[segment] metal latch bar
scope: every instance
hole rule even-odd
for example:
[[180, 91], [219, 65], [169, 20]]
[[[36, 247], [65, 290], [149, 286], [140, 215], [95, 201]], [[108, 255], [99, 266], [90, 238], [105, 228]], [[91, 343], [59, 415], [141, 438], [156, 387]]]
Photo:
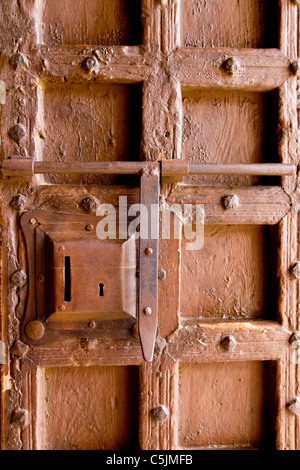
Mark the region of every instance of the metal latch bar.
[[[140, 186], [140, 195], [141, 211], [144, 206], [147, 210], [146, 214], [141, 214], [142, 220], [140, 234], [140, 244], [139, 249], [140, 253], [139, 280], [139, 333], [144, 359], [150, 363], [153, 358], [154, 348], [157, 330], [158, 320], [158, 260], [159, 238], [159, 193], [160, 177], [159, 166], [150, 170], [146, 169], [142, 171]], [[143, 221], [143, 217], [147, 217], [147, 226], [143, 228], [148, 232], [148, 237], [143, 239], [143, 229], [142, 225]]]
[[179, 177], [191, 175], [245, 175], [268, 176], [295, 176], [297, 172], [297, 166], [292, 164], [273, 163], [251, 164], [222, 164], [192, 163], [185, 160], [165, 160], [157, 163], [147, 162], [123, 162], [119, 161], [101, 162], [54, 162], [36, 161], [30, 158], [25, 158], [14, 157], [2, 160], [2, 174], [4, 177], [13, 176], [32, 176], [35, 174], [139, 174], [144, 169], [148, 168], [152, 165], [156, 165], [161, 164], [161, 177]]

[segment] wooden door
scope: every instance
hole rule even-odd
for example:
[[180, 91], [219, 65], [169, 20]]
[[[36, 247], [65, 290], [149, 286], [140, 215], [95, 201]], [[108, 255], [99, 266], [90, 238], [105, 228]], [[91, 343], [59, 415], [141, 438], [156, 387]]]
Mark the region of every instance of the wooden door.
[[[30, 175], [24, 170], [24, 177], [3, 177], [1, 184], [1, 369], [1, 441], [3, 449], [155, 449], [258, 448], [300, 449], [298, 348], [299, 312], [299, 201], [297, 176], [267, 177], [243, 175], [189, 175], [181, 182], [162, 181], [160, 195], [165, 204], [204, 204], [205, 236], [202, 250], [188, 251], [185, 239], [159, 240], [159, 322], [153, 362], [144, 362], [134, 319], [82, 319], [75, 325], [63, 320], [41, 340], [43, 323], [30, 333], [32, 341], [26, 341], [27, 306], [42, 306], [40, 316], [52, 301], [52, 292], [41, 274], [36, 278], [36, 295], [32, 299], [32, 272], [39, 259], [28, 239], [29, 224], [37, 228], [34, 249], [41, 250], [43, 226], [54, 224], [64, 239], [75, 224], [83, 224], [81, 236], [86, 239], [86, 231], [93, 231], [94, 213], [99, 203], [118, 204], [118, 196], [127, 196], [130, 205], [139, 201], [139, 177], [60, 174]], [[299, 2], [295, 0], [15, 0], [2, 0], [0, 7], [0, 78], [6, 87], [6, 104], [1, 105], [1, 152], [3, 165], [16, 157], [69, 165], [106, 161], [159, 161], [184, 159], [191, 163], [239, 164], [299, 163], [298, 61], [299, 53]], [[76, 286], [84, 297], [86, 283]]]

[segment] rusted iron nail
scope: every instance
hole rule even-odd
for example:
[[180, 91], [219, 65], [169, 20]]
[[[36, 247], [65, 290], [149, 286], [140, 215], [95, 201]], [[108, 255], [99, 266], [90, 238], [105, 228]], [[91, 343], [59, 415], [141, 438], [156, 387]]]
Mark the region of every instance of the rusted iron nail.
[[37, 278], [38, 282], [42, 282], [40, 283], [44, 282], [44, 275], [41, 274], [37, 276]]
[[165, 405], [158, 405], [151, 410], [151, 414], [154, 420], [159, 422], [163, 421], [167, 419], [169, 415], [169, 412]]
[[146, 307], [143, 311], [145, 315], [149, 316], [152, 315], [152, 309], [150, 307]]
[[22, 195], [17, 195], [13, 197], [10, 203], [10, 206], [14, 209], [18, 211], [23, 209], [26, 204], [26, 200], [25, 199]]
[[235, 339], [233, 336], [229, 335], [229, 336], [223, 338], [220, 343], [221, 347], [226, 351], [229, 352], [233, 351], [236, 347], [236, 343], [237, 344]]
[[29, 322], [26, 326], [25, 330], [27, 337], [33, 340], [36, 340], [41, 338], [44, 334], [44, 327], [42, 323], [38, 321], [34, 320], [34, 321]]
[[233, 57], [227, 59], [222, 63], [222, 67], [224, 71], [232, 75], [236, 73], [237, 73], [241, 66], [237, 59], [236, 59]]
[[298, 59], [297, 61], [293, 61], [290, 65], [290, 69], [293, 74], [298, 76], [299, 74], [300, 76], [300, 62]]
[[223, 196], [221, 201], [224, 209], [227, 210], [233, 209], [238, 207], [239, 205], [239, 199], [237, 195], [227, 195]]
[[22, 287], [26, 285], [27, 283], [27, 274], [22, 270], [17, 270], [10, 278], [13, 284], [18, 287]]
[[92, 224], [89, 224], [85, 227], [86, 231], [91, 232], [93, 229], [94, 228]]
[[29, 64], [26, 58], [22, 53], [19, 52], [10, 57], [9, 62], [12, 67], [16, 70], [24, 67]]
[[158, 279], [161, 281], [165, 280], [167, 276], [166, 270], [161, 268], [158, 271]]
[[58, 246], [58, 252], [64, 252], [65, 251], [65, 247], [63, 245], [59, 245], [61, 246]]
[[8, 132], [9, 137], [18, 143], [25, 137], [26, 133], [26, 131], [23, 125], [19, 123], [10, 128]]
[[37, 219], [35, 218], [31, 218], [29, 222], [32, 226], [33, 225], [37, 224]]
[[81, 202], [81, 206], [89, 213], [95, 213], [100, 204], [100, 203], [96, 198], [92, 197], [86, 197], [88, 198], [84, 198]]
[[88, 327], [91, 329], [94, 329], [96, 327], [96, 323], [93, 321], [92, 321], [88, 323]]
[[62, 312], [66, 310], [66, 306], [64, 305], [59, 305], [58, 308], [58, 310]]
[[82, 65], [81, 65], [84, 70], [88, 72], [92, 71], [96, 66], [97, 65], [97, 61], [95, 57], [94, 56], [90, 56], [83, 60]]
[[300, 416], [300, 397], [296, 396], [298, 397], [294, 397], [287, 405], [287, 409], [288, 408], [290, 412], [297, 416]]
[[300, 278], [300, 263], [298, 262], [296, 262], [291, 266], [289, 271], [291, 276], [296, 280], [299, 280]]
[[152, 256], [154, 252], [153, 248], [149, 247], [145, 249], [145, 254], [148, 256]]
[[17, 409], [13, 411], [11, 417], [11, 423], [19, 425], [23, 427], [26, 427], [28, 424], [28, 411], [24, 409]]
[[300, 348], [300, 332], [297, 331], [292, 334], [289, 340], [289, 342], [292, 347], [293, 348], [298, 349], [296, 348]]

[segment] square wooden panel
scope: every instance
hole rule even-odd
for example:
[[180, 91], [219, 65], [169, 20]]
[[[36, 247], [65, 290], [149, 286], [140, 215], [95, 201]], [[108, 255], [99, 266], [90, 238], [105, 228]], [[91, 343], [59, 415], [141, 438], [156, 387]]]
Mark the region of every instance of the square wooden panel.
[[[203, 90], [183, 89], [183, 119], [182, 150], [183, 158], [193, 162], [224, 164], [229, 163], [278, 163], [278, 150], [276, 134], [278, 119], [278, 112], [277, 108], [278, 98], [276, 91], [264, 93], [237, 91]], [[187, 182], [197, 184], [250, 185], [263, 182], [256, 177], [244, 176], [198, 176], [187, 178]]]
[[57, 368], [51, 367], [40, 370], [39, 387], [38, 419], [40, 435], [38, 440], [40, 449], [53, 450], [138, 450], [138, 417], [139, 373], [138, 367], [110, 367], [63, 367]]
[[[42, 140], [43, 153], [42, 158], [48, 161], [84, 161], [88, 162], [124, 160], [140, 160], [141, 112], [141, 90], [139, 85], [125, 85], [83, 84], [66, 82], [68, 83], [51, 83], [46, 86], [44, 93], [44, 116], [45, 134]], [[108, 176], [91, 176], [80, 179], [80, 176], [67, 177], [54, 175], [47, 180], [53, 183], [83, 182], [87, 184], [112, 183], [116, 178]], [[130, 183], [130, 177], [123, 177], [124, 183]]]
[[189, 448], [229, 447], [238, 448], [273, 448], [275, 444], [275, 430], [276, 408], [275, 385], [276, 363], [254, 361], [256, 362], [240, 362], [189, 364], [181, 364], [180, 369], [180, 410], [179, 443], [180, 447]]
[[74, 0], [44, 0], [43, 4], [42, 21], [42, 34], [43, 42], [50, 45], [67, 44], [113, 45], [129, 45], [140, 44], [141, 40], [141, 0], [76, 0], [76, 5], [74, 5]]
[[278, 2], [271, 0], [224, 0], [220, 1], [212, 0], [181, 0], [181, 43], [185, 46], [212, 47], [257, 48], [274, 48], [278, 47], [278, 41], [279, 9]]
[[216, 225], [206, 225], [204, 233], [204, 244], [202, 249], [198, 251], [187, 251], [183, 243], [181, 266], [181, 295], [180, 310], [182, 318], [225, 319], [251, 319], [262, 318], [276, 321], [277, 305], [277, 261], [274, 257], [277, 235], [276, 227], [252, 225], [234, 225], [230, 226]]

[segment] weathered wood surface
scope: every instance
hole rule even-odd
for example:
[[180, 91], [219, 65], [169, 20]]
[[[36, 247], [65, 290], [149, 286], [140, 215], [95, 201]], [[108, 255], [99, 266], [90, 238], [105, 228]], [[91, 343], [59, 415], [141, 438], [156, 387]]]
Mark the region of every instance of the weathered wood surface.
[[[128, 196], [128, 205], [140, 201], [137, 183], [123, 179], [123, 186], [99, 185], [98, 177], [64, 178], [55, 175], [52, 179], [6, 180], [1, 183], [2, 264], [1, 335], [11, 353], [1, 375], [2, 447], [8, 449], [73, 448], [136, 448], [138, 438], [141, 449], [272, 447], [280, 449], [300, 449], [300, 420], [286, 408], [293, 396], [300, 394], [295, 352], [289, 342], [291, 333], [298, 329], [299, 282], [290, 276], [290, 266], [299, 259], [298, 176], [258, 180], [242, 177], [188, 179], [191, 184], [161, 185], [165, 203], [204, 204], [207, 239], [201, 252], [186, 252], [184, 240], [161, 240], [159, 266], [165, 273], [159, 283], [159, 326], [153, 364], [144, 364], [135, 330], [124, 324], [99, 325], [99, 329], [83, 334], [83, 330], [58, 333], [51, 344], [27, 348], [19, 339], [29, 286], [15, 284], [11, 278], [18, 269], [28, 273], [26, 246], [18, 225], [21, 213], [36, 208], [89, 216], [81, 201], [88, 197], [117, 205], [119, 195]], [[69, 0], [34, 2], [30, 0], [2, 0], [0, 8], [1, 79], [6, 82], [7, 96], [1, 114], [1, 156], [33, 157], [40, 161], [91, 162], [99, 160], [160, 160], [184, 157], [192, 161], [263, 163], [276, 162], [299, 164], [299, 128], [297, 104], [297, 78], [293, 76], [288, 64], [299, 57], [298, 7], [289, 0], [281, 0], [276, 8], [271, 0], [222, 0], [222, 8], [212, 0], [140, 0], [131, 11], [123, 0], [78, 2], [78, 10], [68, 10]], [[166, 405], [170, 415], [161, 424], [153, 419], [150, 410], [160, 404]], [[234, 75], [224, 71], [223, 62], [233, 56], [240, 66]], [[223, 205], [225, 196], [237, 196], [238, 205], [227, 208]], [[23, 125], [21, 138], [10, 130], [17, 124]], [[230, 336], [234, 339], [225, 344], [233, 349], [225, 350], [223, 340]], [[78, 425], [76, 435], [72, 426], [75, 418]]]

